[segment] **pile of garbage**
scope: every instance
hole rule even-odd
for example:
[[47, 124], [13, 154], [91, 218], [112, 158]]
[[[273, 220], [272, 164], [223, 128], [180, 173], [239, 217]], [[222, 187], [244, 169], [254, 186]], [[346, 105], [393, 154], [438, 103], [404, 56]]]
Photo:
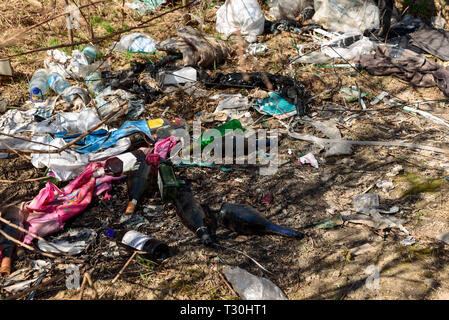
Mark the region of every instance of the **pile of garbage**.
[[[236, 53], [231, 43], [188, 25], [178, 30], [176, 37], [159, 42], [142, 33], [129, 33], [113, 45], [112, 49], [137, 53], [166, 52], [166, 57], [157, 62], [135, 63], [128, 69], [114, 70], [102, 57], [100, 48], [93, 44], [72, 52], [71, 56], [57, 49], [49, 50], [42, 68], [35, 71], [29, 83], [29, 101], [24, 109], [0, 109], [0, 158], [7, 158], [13, 154], [30, 154], [29, 160], [36, 169], [47, 168], [46, 184], [35, 197], [25, 202], [1, 208], [0, 241], [2, 259], [0, 274], [11, 275], [15, 248], [20, 244], [41, 252], [74, 256], [86, 249], [98, 235], [92, 228], [62, 233], [66, 221], [82, 213], [97, 196], [109, 200], [113, 184], [126, 182], [129, 201], [120, 221], [141, 221], [135, 213], [144, 198], [159, 197], [165, 203], [173, 204], [181, 221], [206, 247], [221, 248], [216, 236], [217, 228], [225, 228], [238, 234], [255, 235], [271, 234], [299, 239], [304, 237], [303, 231], [275, 224], [253, 208], [244, 204], [224, 203], [215, 211], [200, 203], [192, 192], [189, 181], [176, 174], [176, 168], [185, 162], [179, 161], [179, 153], [223, 144], [229, 134], [236, 139], [249, 139], [244, 132], [254, 124], [250, 110], [282, 121], [290, 117], [289, 137], [315, 143], [325, 150], [325, 157], [352, 154], [351, 145], [370, 143], [344, 140], [334, 122], [323, 122], [310, 120], [310, 95], [303, 84], [290, 76], [261, 72], [213, 73], [214, 67], [223, 63]], [[216, 13], [216, 30], [226, 39], [237, 33], [243, 35], [250, 55], [270, 49], [258, 42], [264, 33], [279, 33], [286, 30], [297, 33], [312, 33], [320, 35], [319, 51], [303, 55], [304, 45], [296, 45], [300, 55], [291, 60], [291, 64], [320, 64], [341, 61], [359, 70], [366, 69], [371, 75], [392, 75], [415, 86], [428, 87], [436, 86], [449, 97], [449, 70], [423, 55], [429, 54], [445, 61], [449, 60], [449, 31], [425, 25], [417, 19], [407, 16], [393, 25], [388, 39], [372, 38], [370, 30], [379, 29], [379, 8], [371, 1], [354, 0], [340, 1], [323, 0], [307, 1], [275, 0], [269, 2], [272, 21], [267, 20], [256, 0], [227, 0]], [[194, 97], [206, 97], [210, 89], [243, 88], [259, 95], [219, 94], [209, 98], [219, 102], [212, 115], [202, 111], [201, 119], [222, 122], [211, 135], [206, 131], [193, 142], [191, 149], [184, 149], [186, 142], [179, 133], [191, 131], [183, 118], [140, 119], [148, 105], [178, 88]], [[103, 234], [134, 250], [141, 251], [156, 261], [170, 258], [172, 251], [163, 241], [137, 231], [134, 223], [134, 228], [108, 229]], [[231, 268], [224, 273], [242, 297], [248, 299], [286, 299], [286, 295], [269, 280], [259, 279], [238, 268]], [[399, 228], [407, 237], [405, 243], [413, 243], [413, 238], [399, 221], [379, 215], [377, 195], [356, 198], [355, 203], [371, 203], [354, 209], [358, 214], [342, 216], [344, 221], [369, 221], [377, 228]], [[167, 1], [135, 1], [127, 5], [142, 14], [153, 12]], [[309, 123], [329, 138], [298, 135], [292, 130], [300, 122]], [[340, 92], [347, 101], [362, 101], [367, 95], [355, 88], [346, 88]], [[320, 167], [312, 152], [299, 158], [298, 163]], [[273, 146], [274, 140], [255, 140], [254, 153], [258, 145]], [[71, 112], [55, 112], [57, 103], [61, 103]], [[387, 98], [386, 93], [376, 101], [400, 104]], [[252, 285], [267, 288], [262, 296]], [[251, 156], [247, 146], [245, 156]], [[59, 232], [58, 237], [47, 237]], [[312, 23], [304, 24], [310, 18]]]

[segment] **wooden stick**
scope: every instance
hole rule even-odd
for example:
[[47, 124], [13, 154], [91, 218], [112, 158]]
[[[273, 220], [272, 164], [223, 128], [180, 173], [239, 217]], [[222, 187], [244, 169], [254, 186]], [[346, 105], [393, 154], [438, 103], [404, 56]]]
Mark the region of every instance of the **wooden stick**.
[[[44, 20], [34, 25], [29, 27], [26, 29], [7, 39], [0, 44], [0, 47], [4, 46], [4, 45], [18, 37], [39, 26], [46, 23], [65, 15], [66, 15], [65, 11], [64, 13], [59, 14], [50, 18]], [[93, 5], [105, 2], [107, 0], [104, 0], [100, 1], [81, 6], [78, 8], [80, 9]]]
[[111, 283], [106, 289], [100, 296], [99, 299], [101, 299], [108, 291], [112, 286], [118, 279], [123, 272], [133, 259], [134, 259], [135, 255], [139, 253], [141, 251], [134, 251], [132, 255], [125, 264], [119, 272], [114, 278]]
[[[0, 216], [0, 222], [1, 222], [29, 235], [48, 244], [50, 246], [56, 250], [60, 252], [58, 253], [73, 260], [79, 263], [83, 263], [85, 261], [78, 259], [77, 259], [62, 251], [51, 243], [40, 236], [29, 231], [19, 226], [14, 224]], [[40, 251], [37, 252], [44, 254], [44, 252]], [[34, 248], [30, 247], [31, 248], [35, 251], [36, 251]], [[56, 259], [57, 257], [52, 256]]]
[[233, 293], [237, 296], [239, 296], [226, 280], [224, 278], [222, 274], [217, 270], [215, 270], [221, 279], [232, 293]]
[[58, 147], [48, 144], [35, 141], [33, 141], [24, 137], [18, 136], [13, 135], [1, 132], [0, 131], [0, 135], [1, 135], [14, 138], [20, 140], [37, 144], [47, 146], [52, 147], [56, 149], [58, 149]]
[[[69, 31], [69, 40], [71, 44], [71, 46], [70, 46], [73, 51], [74, 48], [73, 42], [74, 38], [73, 35], [73, 31], [72, 27], [67, 26], [67, 27]], [[66, 11], [66, 19], [69, 20], [70, 20], [70, 13], [67, 13]], [[66, 10], [69, 5], [69, 4], [68, 0], [64, 0], [66, 5]]]
[[[137, 29], [146, 28], [152, 26], [157, 26], [160, 24], [148, 25], [148, 23], [165, 15], [190, 6], [195, 2], [191, 2], [186, 6], [177, 7], [171, 10], [162, 13], [148, 20], [141, 23], [137, 26], [126, 29], [123, 29], [114, 33], [109, 34], [105, 36], [97, 38], [92, 42], [95, 43], [101, 42], [118, 35]], [[67, 44], [57, 45], [49, 47], [35, 49], [20, 53], [10, 55], [6, 56], [0, 57], [2, 59], [12, 58], [18, 56], [26, 55], [32, 53], [67, 47], [85, 44], [90, 42], [90, 40], [85, 40], [81, 41]]]
[[33, 178], [22, 180], [1, 180], [0, 178], [0, 183], [19, 183], [34, 182], [44, 180], [50, 178], [51, 178], [51, 176], [47, 176], [45, 177]]
[[2, 140], [0, 140], [0, 144], [1, 143], [8, 149], [12, 152], [14, 153], [26, 161], [30, 161], [31, 159], [31, 157], [24, 155], [23, 155], [11, 147], [6, 143]]
[[117, 115], [128, 102], [127, 101], [117, 107], [117, 110], [116, 110], [103, 120], [83, 134], [57, 150], [57, 154], [65, 150], [94, 131], [96, 130], [112, 118]]
[[0, 234], [4, 236], [7, 239], [17, 244], [18, 245], [23, 247], [33, 252], [42, 254], [43, 255], [51, 258], [56, 259], [57, 257], [51, 254], [43, 252], [41, 252], [30, 246], [22, 242], [21, 242], [14, 238], [8, 235], [7, 233], [0, 229]]

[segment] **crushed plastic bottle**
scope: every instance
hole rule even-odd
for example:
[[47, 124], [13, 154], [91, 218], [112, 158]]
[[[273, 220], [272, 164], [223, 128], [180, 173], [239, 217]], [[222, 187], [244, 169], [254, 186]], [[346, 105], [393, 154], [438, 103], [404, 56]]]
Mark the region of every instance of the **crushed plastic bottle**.
[[156, 41], [150, 37], [144, 34], [140, 33], [132, 33], [122, 37], [120, 41], [115, 46], [118, 51], [126, 51], [136, 53], [153, 53], [156, 49]]
[[95, 96], [99, 95], [104, 89], [103, 81], [99, 72], [95, 72], [87, 75], [85, 82], [88, 88], [89, 92]]
[[262, 277], [258, 277], [238, 267], [229, 267], [225, 266], [222, 271], [226, 278], [231, 284], [233, 288], [240, 296], [243, 300], [289, 300], [286, 296], [279, 287], [278, 287], [270, 280]]
[[29, 84], [29, 88], [31, 95], [31, 101], [34, 102], [43, 102], [45, 99], [48, 92], [49, 86], [48, 82], [49, 78], [48, 70], [44, 69], [37, 69], [33, 75]]

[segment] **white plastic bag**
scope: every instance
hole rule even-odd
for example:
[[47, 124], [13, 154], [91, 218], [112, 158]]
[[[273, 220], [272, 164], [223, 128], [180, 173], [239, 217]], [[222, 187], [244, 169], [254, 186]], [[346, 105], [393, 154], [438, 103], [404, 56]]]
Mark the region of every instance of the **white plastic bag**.
[[379, 28], [379, 8], [370, 0], [314, 0], [315, 13], [312, 19], [313, 22], [319, 24], [328, 30], [344, 32], [355, 31], [363, 32], [368, 29], [375, 28]]
[[240, 30], [241, 34], [247, 36], [246, 39], [249, 42], [254, 42], [257, 40], [257, 36], [262, 34], [264, 30], [265, 19], [257, 0], [226, 0], [225, 4], [218, 9], [216, 16], [216, 30], [220, 33], [228, 36], [237, 31]]

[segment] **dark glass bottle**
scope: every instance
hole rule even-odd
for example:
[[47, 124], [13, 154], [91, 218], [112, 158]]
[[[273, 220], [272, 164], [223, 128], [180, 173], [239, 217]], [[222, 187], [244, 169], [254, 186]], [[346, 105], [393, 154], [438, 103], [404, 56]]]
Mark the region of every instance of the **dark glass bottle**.
[[194, 198], [188, 185], [181, 185], [174, 202], [177, 214], [180, 218], [184, 225], [200, 238], [203, 243], [208, 246], [212, 244], [213, 242], [211, 235], [215, 232], [214, 228], [213, 221], [208, 217], [198, 201]]
[[300, 232], [287, 227], [280, 226], [268, 220], [252, 207], [244, 205], [229, 203], [224, 203], [218, 213], [215, 213], [217, 222], [227, 228], [237, 233], [249, 235], [253, 234], [257, 235], [270, 234], [274, 234], [288, 237], [303, 238], [303, 234]]
[[[150, 150], [149, 148], [140, 148], [133, 151], [124, 153], [123, 154], [108, 158], [105, 162], [104, 171], [105, 174], [116, 176], [121, 176], [137, 170], [139, 166], [140, 162], [145, 161], [145, 157], [146, 157]], [[99, 175], [104, 172], [100, 169], [97, 171]]]
[[147, 163], [144, 158], [144, 161], [139, 162], [139, 166], [137, 170], [131, 173], [128, 177], [127, 182], [129, 201], [126, 209], [125, 214], [133, 214], [136, 208], [138, 201], [142, 198], [143, 194], [147, 192], [150, 186], [150, 181], [153, 181], [152, 176], [154, 173], [153, 166]]
[[162, 242], [147, 235], [141, 233], [134, 230], [127, 231], [127, 230], [116, 231], [111, 229], [107, 229], [105, 233], [107, 237], [113, 239], [127, 247], [134, 250], [144, 251], [147, 256], [151, 259], [158, 260], [163, 260], [169, 257], [170, 250], [168, 245]]

